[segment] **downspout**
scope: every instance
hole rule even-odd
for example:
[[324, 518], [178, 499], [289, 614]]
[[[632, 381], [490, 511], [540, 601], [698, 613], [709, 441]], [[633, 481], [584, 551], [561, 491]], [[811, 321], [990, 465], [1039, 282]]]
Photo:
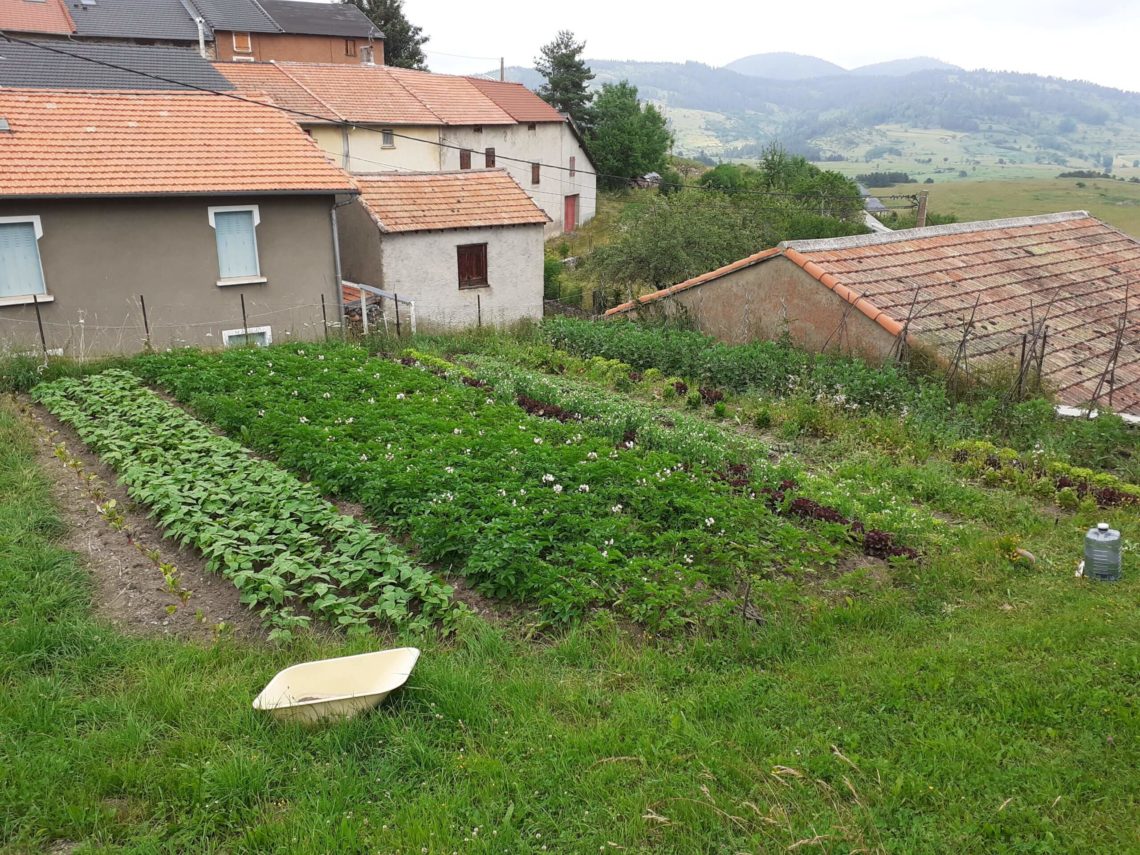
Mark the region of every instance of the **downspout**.
[[343, 286], [341, 260], [339, 245], [339, 235], [337, 209], [351, 204], [353, 200], [351, 197], [343, 201], [335, 202], [330, 211], [334, 256], [334, 265], [335, 287], [338, 322], [343, 336], [345, 329], [345, 311], [343, 299]]
[[200, 56], [204, 59], [208, 59], [206, 48], [205, 29], [205, 22], [203, 18], [199, 16], [194, 19], [197, 26], [199, 47]]
[[342, 168], [346, 171], [350, 171], [349, 169], [351, 156], [350, 151], [350, 127], [346, 124], [342, 126]]

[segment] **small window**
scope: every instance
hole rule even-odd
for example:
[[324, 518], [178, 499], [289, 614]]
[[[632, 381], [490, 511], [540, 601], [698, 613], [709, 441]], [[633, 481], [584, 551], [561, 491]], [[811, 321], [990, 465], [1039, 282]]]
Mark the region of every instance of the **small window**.
[[466, 149], [460, 150], [460, 170], [467, 170], [471, 169], [471, 158], [472, 152]]
[[391, 129], [382, 129], [381, 133], [382, 137], [382, 148], [395, 148], [395, 142], [394, 131]]
[[532, 185], [536, 185], [540, 184], [541, 178], [541, 164], [536, 162], [531, 164], [531, 181]]
[[355, 57], [357, 54], [357, 48], [355, 40], [351, 39], [345, 39], [345, 55], [349, 57]]
[[232, 34], [233, 44], [233, 48], [236, 53], [252, 53], [252, 48], [251, 35], [247, 32], [235, 32]]
[[39, 216], [0, 218], [0, 302], [21, 302], [25, 297], [29, 303], [34, 295], [44, 295], [46, 291], [38, 243], [43, 234]]
[[485, 168], [494, 168], [496, 164], [496, 159], [495, 148], [491, 147], [485, 148]]
[[257, 327], [242, 328], [222, 331], [222, 339], [224, 347], [255, 346], [269, 346], [272, 342], [272, 331], [270, 326], [261, 326]]
[[487, 243], [463, 245], [457, 246], [459, 289], [479, 287], [488, 285], [487, 266]]
[[576, 157], [572, 155], [569, 159], [569, 176], [573, 178], [576, 174]]
[[209, 207], [209, 218], [211, 226], [215, 229], [219, 268], [219, 285], [248, 284], [264, 281], [261, 276], [257, 249], [256, 228], [259, 223], [259, 211], [257, 206]]
[[527, 124], [527, 130], [532, 132], [536, 131], [537, 127], [536, 123], [532, 122]]
[[476, 133], [482, 133], [483, 129], [481, 125], [476, 125], [474, 126], [473, 127], [473, 132]]

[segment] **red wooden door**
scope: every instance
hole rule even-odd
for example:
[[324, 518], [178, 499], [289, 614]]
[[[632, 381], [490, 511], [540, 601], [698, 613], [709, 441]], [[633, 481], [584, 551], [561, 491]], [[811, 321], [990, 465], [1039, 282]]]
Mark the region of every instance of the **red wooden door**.
[[564, 233], [572, 233], [575, 231], [578, 224], [579, 194], [565, 196], [564, 212]]

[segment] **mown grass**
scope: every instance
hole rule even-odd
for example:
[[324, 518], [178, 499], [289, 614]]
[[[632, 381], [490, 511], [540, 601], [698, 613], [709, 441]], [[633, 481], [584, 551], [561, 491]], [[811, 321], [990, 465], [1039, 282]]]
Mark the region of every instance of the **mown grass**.
[[940, 215], [954, 214], [960, 222], [1008, 217], [1025, 216], [1075, 210], [1085, 210], [1129, 235], [1140, 238], [1140, 184], [1104, 179], [1060, 179], [1055, 177], [1036, 179], [956, 180], [927, 185], [898, 185], [882, 192], [905, 194], [929, 190], [929, 210]]
[[[766, 601], [763, 624], [709, 636], [633, 637], [603, 613], [554, 638], [529, 639], [511, 624], [470, 623], [452, 641], [418, 640], [425, 653], [407, 689], [373, 715], [313, 732], [279, 726], [254, 715], [249, 701], [276, 670], [291, 662], [409, 640], [342, 643], [304, 639], [285, 647], [220, 639], [213, 646], [123, 637], [90, 616], [87, 572], [55, 542], [63, 532], [23, 423], [7, 408], [0, 412], [0, 843], [9, 852], [40, 851], [58, 840], [79, 843], [78, 851], [265, 852], [762, 852], [1123, 852], [1137, 849], [1140, 634], [1138, 553], [1126, 553], [1124, 582], [1110, 586], [1072, 578], [1089, 513], [1044, 512], [1031, 499], [963, 483], [948, 465], [857, 441], [852, 430], [810, 441], [811, 465], [858, 489], [887, 486], [904, 502], [917, 502], [947, 516], [946, 535], [923, 562], [807, 577], [798, 598]], [[1134, 510], [1101, 515], [1134, 539], [1139, 521]], [[1009, 558], [1015, 542], [1035, 553], [1035, 566]]]

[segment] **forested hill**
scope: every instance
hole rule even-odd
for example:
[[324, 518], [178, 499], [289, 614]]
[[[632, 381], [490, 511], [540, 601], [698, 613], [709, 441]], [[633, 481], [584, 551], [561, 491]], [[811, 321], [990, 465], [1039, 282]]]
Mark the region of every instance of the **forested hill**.
[[[589, 60], [599, 85], [624, 79], [637, 86], [642, 96], [663, 106], [674, 121], [679, 148], [692, 150], [699, 138], [742, 149], [774, 139], [808, 156], [844, 156], [843, 135], [876, 126], [895, 125], [969, 133], [995, 131], [1025, 138], [1052, 163], [1087, 156], [1090, 143], [1085, 130], [1107, 129], [1110, 124], [1140, 128], [1140, 95], [1084, 82], [1007, 72], [930, 69], [899, 75], [897, 63], [889, 63], [887, 73], [875, 73], [875, 66], [832, 75], [795, 80], [763, 78], [693, 62], [679, 63]], [[509, 77], [535, 87], [541, 82], [533, 69], [509, 68]], [[685, 111], [700, 111], [700, 134], [690, 133], [678, 117]]]

